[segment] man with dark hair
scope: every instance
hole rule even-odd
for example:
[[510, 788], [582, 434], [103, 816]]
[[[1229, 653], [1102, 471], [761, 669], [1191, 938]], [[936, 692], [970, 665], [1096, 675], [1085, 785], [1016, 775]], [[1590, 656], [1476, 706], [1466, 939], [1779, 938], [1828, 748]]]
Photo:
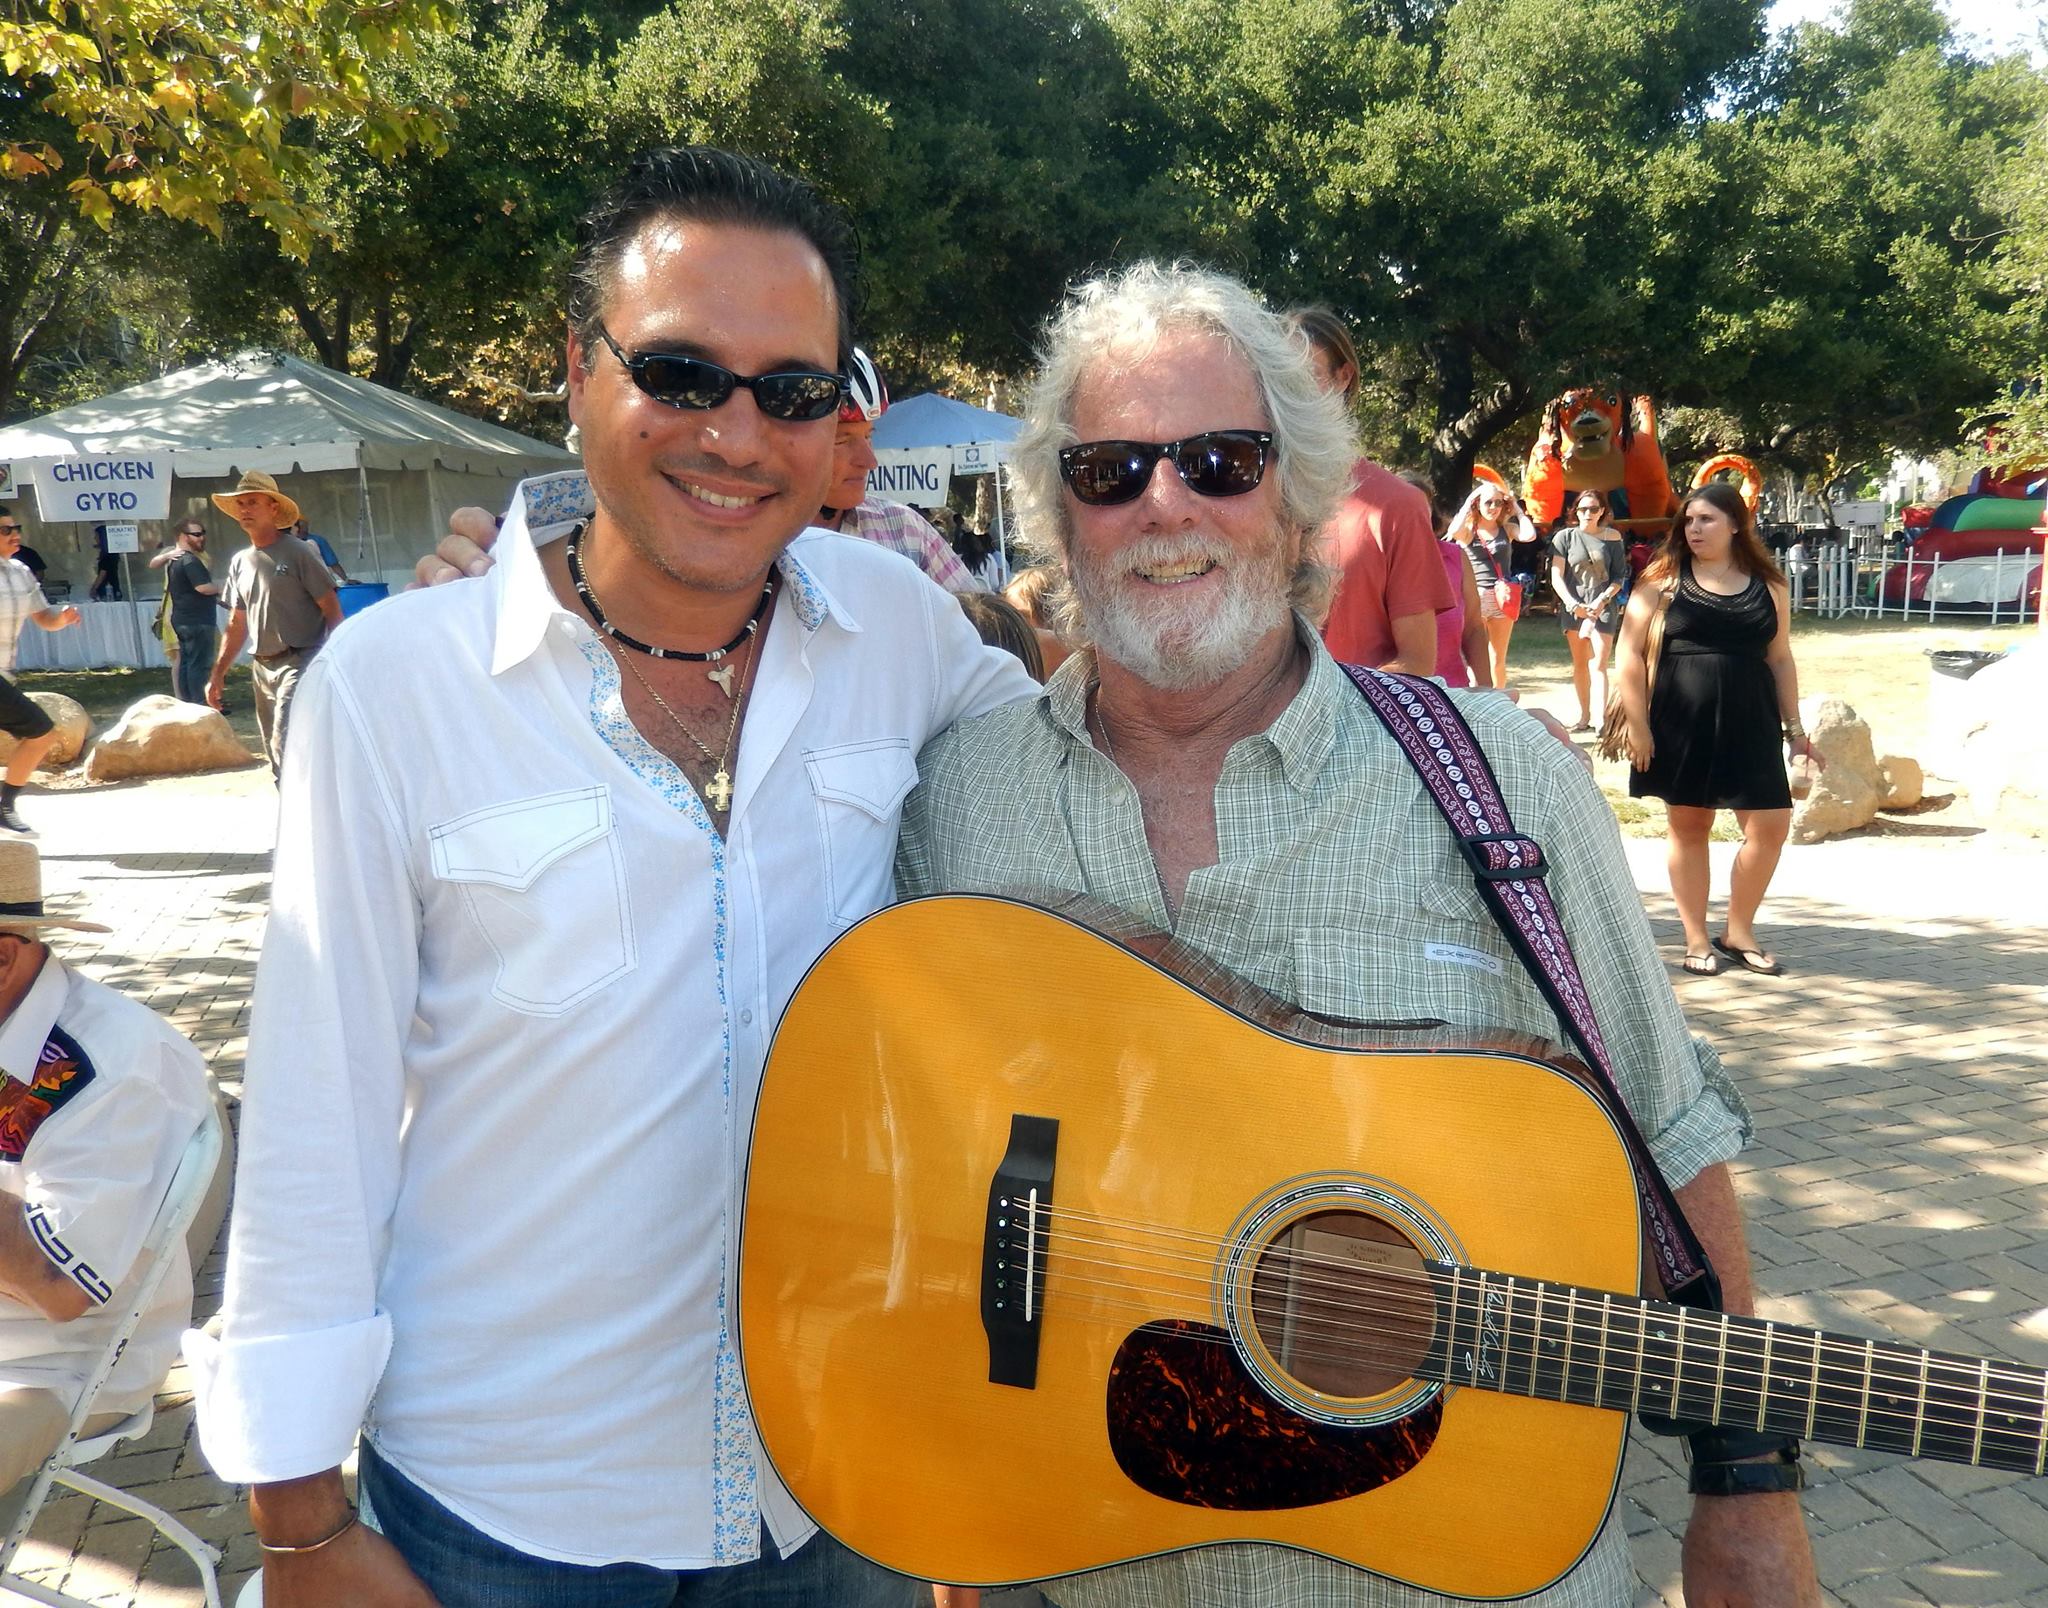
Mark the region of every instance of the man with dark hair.
[[56, 739], [54, 724], [46, 712], [15, 685], [13, 678], [20, 631], [23, 621], [32, 621], [44, 630], [55, 631], [79, 622], [81, 616], [77, 607], [52, 608], [33, 573], [18, 559], [22, 527], [13, 515], [0, 515], [0, 730], [18, 739], [0, 780], [0, 830], [33, 836], [33, 829], [16, 810], [17, 796]]
[[[1322, 631], [1331, 654], [1341, 661], [1424, 675], [1434, 674], [1436, 663], [1436, 616], [1455, 605], [1439, 556], [1427, 498], [1383, 467], [1361, 456], [1354, 464], [1352, 485], [1325, 534], [1329, 559], [1340, 579]], [[1309, 307], [1291, 314], [1291, 323], [1306, 340], [1320, 381], [1348, 407], [1356, 400], [1361, 375], [1356, 348], [1342, 320], [1325, 308]]]
[[[30, 571], [39, 586], [43, 585], [47, 572], [47, 564], [40, 553], [23, 540], [19, 540], [15, 555], [16, 559]], [[22, 527], [11, 509], [0, 507], [0, 529], [10, 528], [19, 539]]]
[[206, 558], [207, 529], [196, 517], [179, 520], [173, 546], [149, 559], [150, 569], [165, 569], [166, 607], [175, 645], [174, 690], [180, 701], [204, 704], [218, 637], [219, 584], [214, 583]]
[[[405, 595], [360, 617], [315, 661], [299, 689], [282, 799], [271, 917], [256, 990], [223, 1334], [191, 1341], [207, 1456], [222, 1477], [250, 1485], [270, 1605], [790, 1604], [906, 1608], [918, 1589], [819, 1536], [759, 1452], [740, 1373], [734, 1324], [740, 1185], [756, 1085], [779, 1008], [832, 936], [890, 899], [896, 824], [919, 747], [951, 721], [1029, 695], [1029, 677], [899, 556], [806, 528], [825, 499], [848, 357], [854, 262], [850, 230], [809, 188], [741, 155], [693, 148], [644, 156], [588, 216], [570, 273], [569, 404], [588, 467], [520, 487], [488, 582]], [[360, 1427], [363, 1518], [348, 1508], [339, 1472]]]

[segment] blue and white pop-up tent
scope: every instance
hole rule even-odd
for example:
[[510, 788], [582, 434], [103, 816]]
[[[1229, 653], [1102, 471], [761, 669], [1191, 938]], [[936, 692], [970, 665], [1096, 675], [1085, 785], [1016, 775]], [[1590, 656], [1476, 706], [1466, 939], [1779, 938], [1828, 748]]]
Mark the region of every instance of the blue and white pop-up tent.
[[1007, 572], [1007, 536], [999, 464], [1005, 459], [1010, 442], [1024, 429], [1022, 420], [933, 393], [925, 393], [894, 401], [874, 427], [873, 442], [879, 466], [868, 478], [872, 492], [927, 508], [944, 504], [951, 477], [995, 473], [996, 526], [1003, 539]]

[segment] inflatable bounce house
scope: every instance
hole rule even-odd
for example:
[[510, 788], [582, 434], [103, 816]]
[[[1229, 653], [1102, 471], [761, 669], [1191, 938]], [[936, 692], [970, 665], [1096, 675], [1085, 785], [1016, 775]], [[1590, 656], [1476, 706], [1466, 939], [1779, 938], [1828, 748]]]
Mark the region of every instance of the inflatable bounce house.
[[1930, 584], [1936, 592], [1933, 603], [1961, 607], [2022, 604], [2030, 611], [2039, 610], [2041, 592], [2042, 526], [2048, 523], [2048, 464], [2031, 468], [1991, 467], [1978, 471], [1962, 494], [1950, 497], [1932, 509], [1908, 508], [1902, 514], [1910, 563], [1893, 564], [1882, 581], [1885, 604], [1927, 603]]
[[1662, 534], [1677, 506], [1658, 438], [1655, 410], [1649, 398], [1580, 387], [1567, 392], [1546, 409], [1536, 442], [1529, 455], [1524, 473], [1523, 504], [1530, 515], [1546, 531], [1563, 517], [1568, 494], [1591, 488], [1609, 495], [1614, 525], [1625, 533]]

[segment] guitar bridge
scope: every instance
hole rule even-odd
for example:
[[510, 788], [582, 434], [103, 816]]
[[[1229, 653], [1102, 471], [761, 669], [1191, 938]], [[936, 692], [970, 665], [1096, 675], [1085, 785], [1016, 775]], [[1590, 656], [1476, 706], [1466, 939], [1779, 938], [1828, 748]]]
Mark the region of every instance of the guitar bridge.
[[1057, 1119], [1014, 1114], [1008, 1147], [991, 1183], [985, 1229], [981, 1289], [981, 1315], [989, 1346], [989, 1378], [992, 1383], [1035, 1389], [1058, 1126]]

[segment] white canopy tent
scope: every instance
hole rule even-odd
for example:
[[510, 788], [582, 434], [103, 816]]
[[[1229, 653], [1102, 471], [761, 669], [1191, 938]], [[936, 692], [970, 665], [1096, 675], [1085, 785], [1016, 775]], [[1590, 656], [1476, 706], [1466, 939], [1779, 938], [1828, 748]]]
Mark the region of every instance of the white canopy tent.
[[[383, 386], [280, 354], [248, 351], [226, 362], [210, 362], [0, 430], [0, 480], [11, 467], [14, 492], [10, 504], [51, 569], [49, 577], [82, 598], [96, 566], [90, 525], [40, 526], [29, 484], [38, 463], [91, 453], [167, 453], [173, 477], [171, 520], [197, 516], [210, 528], [210, 560], [218, 572], [243, 541], [239, 529], [209, 501], [249, 469], [272, 473], [356, 579], [403, 582], [416, 558], [431, 550], [453, 508], [470, 503], [501, 509], [517, 479], [575, 464], [568, 450], [471, 418]], [[143, 521], [144, 549], [166, 538], [167, 522]]]

